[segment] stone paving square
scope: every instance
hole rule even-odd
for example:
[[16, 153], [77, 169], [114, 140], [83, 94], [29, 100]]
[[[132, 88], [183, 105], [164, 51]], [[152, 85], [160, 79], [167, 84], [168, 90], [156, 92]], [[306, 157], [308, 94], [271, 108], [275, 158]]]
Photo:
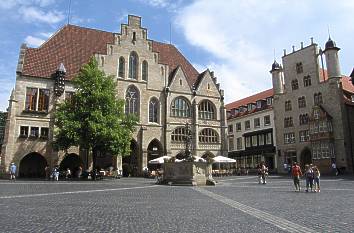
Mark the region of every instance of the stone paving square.
[[154, 180], [141, 178], [125, 178], [118, 180], [106, 180], [94, 182], [88, 181], [61, 181], [57, 182], [20, 180], [13, 182], [6, 180], [0, 180], [0, 232], [354, 232], [354, 180], [346, 178], [322, 178], [321, 183], [321, 193], [315, 193], [295, 192], [290, 178], [282, 177], [270, 177], [267, 185], [258, 185], [256, 177], [252, 176], [218, 178], [218, 184], [214, 187], [209, 186], [201, 187], [169, 186], [154, 185]]

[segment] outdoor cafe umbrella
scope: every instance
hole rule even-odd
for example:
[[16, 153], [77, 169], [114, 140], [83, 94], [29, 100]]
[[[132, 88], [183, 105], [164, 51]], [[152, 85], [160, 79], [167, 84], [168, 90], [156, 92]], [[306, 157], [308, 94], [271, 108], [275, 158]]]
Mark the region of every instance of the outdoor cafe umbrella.
[[234, 159], [229, 158], [227, 157], [221, 156], [217, 156], [213, 158], [213, 162], [214, 161], [213, 163], [234, 163], [237, 161]]
[[227, 157], [221, 156], [217, 156], [213, 158], [213, 163], [218, 163], [219, 165], [219, 171], [220, 169], [220, 163], [235, 163], [236, 161], [237, 160], [233, 159]]
[[171, 157], [166, 155], [164, 156], [162, 156], [149, 161], [147, 162], [150, 164], [163, 164], [165, 159], [170, 159]]

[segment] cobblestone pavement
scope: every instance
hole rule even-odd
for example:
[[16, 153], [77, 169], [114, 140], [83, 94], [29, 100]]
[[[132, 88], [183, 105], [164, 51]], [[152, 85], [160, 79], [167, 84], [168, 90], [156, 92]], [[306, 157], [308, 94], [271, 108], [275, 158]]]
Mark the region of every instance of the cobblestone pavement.
[[20, 181], [12, 182], [0, 179], [0, 232], [354, 232], [354, 180], [341, 178], [322, 178], [321, 183], [321, 193], [315, 193], [295, 192], [290, 179], [282, 177], [270, 177], [267, 185], [259, 185], [256, 181], [256, 176], [217, 178], [218, 184], [214, 187], [187, 187], [154, 185], [154, 180], [139, 178], [125, 178], [118, 180], [107, 180], [94, 182], [64, 181], [55, 182], [43, 181]]

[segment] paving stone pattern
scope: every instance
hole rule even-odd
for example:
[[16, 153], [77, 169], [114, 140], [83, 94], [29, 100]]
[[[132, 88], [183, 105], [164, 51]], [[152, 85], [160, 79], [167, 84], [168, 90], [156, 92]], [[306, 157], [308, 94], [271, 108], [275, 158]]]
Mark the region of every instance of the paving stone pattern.
[[203, 187], [199, 188], [187, 187], [154, 185], [154, 180], [139, 178], [125, 178], [118, 180], [107, 180], [94, 182], [62, 181], [57, 182], [41, 181], [20, 181], [12, 182], [5, 180], [0, 180], [0, 232], [222, 232], [297, 232], [295, 225], [314, 232], [354, 232], [354, 219], [353, 215], [354, 203], [354, 180], [348, 179], [332, 178], [322, 179], [322, 188], [321, 193], [294, 192], [290, 179], [279, 177], [270, 178], [267, 185], [260, 185], [256, 183], [256, 177], [238, 177], [218, 178], [220, 183], [215, 187]]

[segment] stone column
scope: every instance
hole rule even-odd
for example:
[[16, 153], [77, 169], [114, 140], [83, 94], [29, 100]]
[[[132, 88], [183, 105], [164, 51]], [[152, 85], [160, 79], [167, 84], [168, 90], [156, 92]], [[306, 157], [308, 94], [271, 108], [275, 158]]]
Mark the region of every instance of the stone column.
[[194, 99], [192, 106], [193, 115], [192, 124], [192, 132], [193, 138], [192, 143], [193, 141], [192, 151], [192, 155], [197, 156], [198, 156], [197, 151], [198, 153], [199, 145], [199, 139], [198, 134], [199, 130], [198, 117], [198, 105]]

